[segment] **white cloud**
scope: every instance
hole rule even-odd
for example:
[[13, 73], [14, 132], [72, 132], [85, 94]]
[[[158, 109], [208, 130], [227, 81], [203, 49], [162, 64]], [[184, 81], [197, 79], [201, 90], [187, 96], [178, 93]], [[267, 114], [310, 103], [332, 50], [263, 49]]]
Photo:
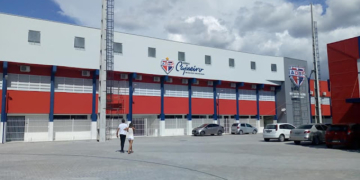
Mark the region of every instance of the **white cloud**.
[[[259, 54], [291, 57], [309, 61], [309, 66], [312, 67], [312, 50], [310, 12], [310, 5], [299, 6], [286, 0], [251, 0], [247, 1], [231, 0], [136, 0], [129, 1], [122, 0], [115, 0], [115, 26], [118, 31], [184, 42], [229, 49]], [[320, 52], [323, 78], [328, 78], [326, 44], [336, 41], [360, 35], [360, 0], [324, 0], [327, 5], [326, 13], [324, 15], [322, 5], [318, 4], [314, 5], [314, 17], [318, 23]], [[95, 27], [100, 27], [101, 9], [101, 0], [54, 0], [61, 9], [61, 14], [74, 19], [78, 24]]]

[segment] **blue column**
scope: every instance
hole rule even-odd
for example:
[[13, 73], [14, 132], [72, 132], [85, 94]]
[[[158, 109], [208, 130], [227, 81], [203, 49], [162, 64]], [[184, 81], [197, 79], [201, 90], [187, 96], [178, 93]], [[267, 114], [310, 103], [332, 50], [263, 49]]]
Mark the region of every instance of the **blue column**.
[[49, 121], [52, 122], [53, 122], [54, 118], [54, 97], [55, 93], [54, 95], [55, 87], [55, 76], [57, 69], [57, 67], [56, 66], [52, 66], [51, 75], [51, 79], [50, 96], [50, 108]]
[[312, 115], [311, 104], [311, 100], [310, 85], [310, 78], [308, 78], [308, 90], [309, 102], [310, 106], [309, 110], [310, 116], [310, 123], [313, 123]]
[[161, 112], [160, 117], [161, 121], [164, 121], [165, 120], [164, 107], [164, 93], [165, 95], [164, 83], [168, 78], [168, 76], [165, 76], [161, 77], [161, 86], [160, 84], [161, 90]]
[[188, 81], [188, 99], [189, 103], [188, 101], [189, 105], [187, 106], [189, 106], [188, 117], [187, 117], [190, 122], [192, 119], [192, 83], [193, 83], [197, 80], [194, 78], [190, 79]]
[[277, 120], [278, 120], [278, 115], [277, 100], [277, 92], [279, 88], [280, 87], [275, 87], [274, 95], [275, 97], [275, 115], [274, 119]]
[[8, 62], [3, 62], [3, 76], [2, 93], [2, 99], [1, 116], [1, 122], [6, 122], [7, 116], [6, 108], [7, 92], [7, 78], [8, 66]]
[[129, 114], [127, 115], [127, 119], [130, 123], [132, 121], [133, 111], [133, 94], [134, 90], [133, 85], [133, 79], [137, 77], [135, 76], [138, 74], [134, 73], [130, 73], [132, 74], [129, 74]]
[[237, 111], [235, 118], [237, 120], [239, 120], [239, 115], [240, 117], [239, 112], [239, 87], [245, 86], [244, 85], [243, 81], [242, 83], [236, 83], [236, 113]]
[[97, 121], [96, 105], [96, 87], [97, 77], [99, 74], [99, 70], [95, 70], [94, 72], [93, 70], [93, 77], [92, 81], [93, 85], [92, 100], [92, 113], [91, 117], [92, 121]]
[[259, 101], [259, 90], [264, 88], [264, 85], [262, 84], [260, 84], [256, 86], [256, 97], [257, 111], [257, 116], [256, 114], [257, 120], [260, 120], [260, 114], [259, 110], [260, 112]]

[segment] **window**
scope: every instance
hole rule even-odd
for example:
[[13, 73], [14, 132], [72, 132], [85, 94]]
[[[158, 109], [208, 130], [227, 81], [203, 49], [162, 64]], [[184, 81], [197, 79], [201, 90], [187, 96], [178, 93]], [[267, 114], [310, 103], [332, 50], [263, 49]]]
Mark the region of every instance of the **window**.
[[271, 70], [272, 72], [276, 72], [277, 71], [277, 67], [276, 64], [271, 64]]
[[211, 65], [211, 56], [207, 55], [205, 55], [205, 64]]
[[238, 123], [235, 123], [231, 125], [234, 127], [238, 126]]
[[156, 55], [156, 49], [151, 47], [149, 47], [148, 50], [148, 57], [154, 57], [155, 59]]
[[114, 53], [117, 53], [122, 54], [122, 43], [120, 43], [114, 42], [113, 46], [114, 50]]
[[277, 126], [276, 128], [277, 125], [267, 125], [265, 129], [277, 129]]
[[183, 52], [178, 52], [178, 61], [185, 61], [185, 53]]
[[246, 124], [246, 127], [253, 127], [249, 124]]
[[319, 125], [315, 125], [316, 129], [319, 130], [323, 130], [321, 126]]
[[74, 47], [77, 48], [81, 49], [85, 49], [85, 38], [79, 37], [75, 37], [74, 43]]
[[311, 129], [313, 125], [302, 125], [296, 128], [297, 129]]
[[287, 129], [295, 129], [295, 127], [291, 125], [287, 124], [286, 127], [287, 125]]
[[234, 67], [235, 65], [234, 59], [230, 58], [229, 61], [229, 67]]
[[321, 127], [325, 130], [327, 130], [328, 127], [324, 125], [321, 125]]
[[219, 127], [219, 125], [217, 124], [213, 124], [213, 127]]
[[252, 70], [256, 70], [256, 66], [255, 62], [251, 61], [251, 68]]
[[209, 124], [207, 127], [209, 128], [214, 127], [215, 127], [214, 124]]
[[41, 36], [40, 31], [37, 31], [29, 30], [28, 35], [28, 42], [35, 43], [40, 43]]
[[54, 119], [59, 120], [68, 120], [73, 119], [77, 120], [80, 119], [86, 120], [88, 119], [87, 115], [54, 115]]
[[287, 126], [285, 125], [280, 125], [280, 129], [287, 129]]
[[241, 127], [245, 127], [245, 124], [241, 124]]

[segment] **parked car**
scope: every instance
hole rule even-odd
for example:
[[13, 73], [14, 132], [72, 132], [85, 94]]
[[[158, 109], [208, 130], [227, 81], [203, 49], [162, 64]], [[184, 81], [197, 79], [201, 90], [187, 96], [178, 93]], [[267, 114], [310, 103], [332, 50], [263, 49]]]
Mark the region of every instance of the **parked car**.
[[245, 123], [235, 123], [233, 124], [232, 125], [231, 130], [231, 134], [243, 134], [247, 133], [248, 134], [252, 133], [253, 134], [257, 134], [258, 130], [257, 128], [252, 126], [252, 125]]
[[331, 125], [326, 132], [326, 145], [328, 148], [332, 148], [334, 144], [335, 145], [344, 145], [348, 147], [357, 148], [360, 146], [360, 124], [337, 124], [335, 125]]
[[220, 136], [222, 135], [224, 131], [224, 127], [217, 124], [204, 124], [198, 127], [193, 129], [192, 133], [194, 136], [201, 135], [201, 136], [208, 135], [215, 135], [215, 134]]
[[275, 124], [267, 124], [263, 131], [263, 137], [265, 141], [269, 141], [271, 139], [278, 139], [278, 141], [282, 142], [286, 140], [290, 137], [290, 131], [296, 127], [291, 124], [287, 123], [279, 123]]
[[290, 134], [290, 139], [292, 142], [293, 140], [295, 144], [299, 145], [301, 142], [302, 141], [310, 141], [313, 143], [311, 144], [317, 145], [321, 143], [325, 142], [325, 133], [328, 127], [326, 125], [322, 124], [306, 124], [300, 126], [295, 129], [292, 130]]

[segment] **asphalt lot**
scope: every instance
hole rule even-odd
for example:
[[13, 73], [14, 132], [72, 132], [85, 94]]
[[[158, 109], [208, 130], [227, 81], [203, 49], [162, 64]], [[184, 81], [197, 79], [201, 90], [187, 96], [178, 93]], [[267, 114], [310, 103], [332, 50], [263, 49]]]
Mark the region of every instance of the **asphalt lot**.
[[260, 133], [256, 135], [231, 135], [200, 137], [185, 136], [181, 137], [143, 137], [135, 138], [134, 147], [134, 154], [123, 154], [115, 151], [119, 149], [119, 139], [101, 143], [90, 141], [50, 142], [34, 143], [11, 143], [0, 145], [0, 179], [20, 179], [24, 180], [31, 179], [88, 179], [92, 180], [103, 179], [129, 179], [133, 180], [144, 179], [156, 180], [163, 179], [187, 179], [215, 179], [279, 179], [294, 180], [315, 179], [319, 180], [326, 179], [360, 179], [360, 150], [328, 149], [323, 145], [315, 146], [308, 144], [298, 146], [290, 142], [264, 142]]

